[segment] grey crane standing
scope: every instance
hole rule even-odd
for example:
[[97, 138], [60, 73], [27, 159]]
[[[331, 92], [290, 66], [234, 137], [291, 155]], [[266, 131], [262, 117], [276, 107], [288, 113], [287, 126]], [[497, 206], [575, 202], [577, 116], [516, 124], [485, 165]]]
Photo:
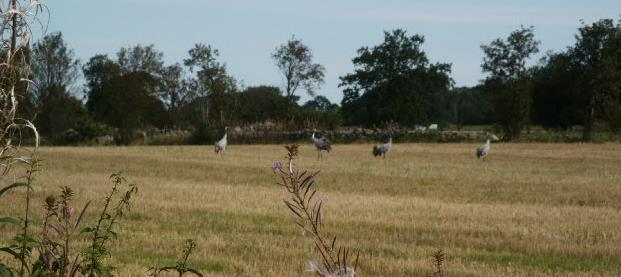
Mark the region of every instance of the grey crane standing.
[[317, 150], [317, 158], [322, 160], [323, 156], [322, 151], [325, 151], [329, 153], [331, 150], [331, 143], [328, 139], [323, 136], [320, 138], [316, 138], [315, 133], [316, 133], [316, 129], [314, 129], [311, 138]]
[[481, 158], [484, 160], [486, 160], [486, 158], [489, 154], [490, 150], [490, 143], [492, 139], [497, 140], [497, 137], [494, 135], [490, 135], [490, 134], [486, 132], [486, 143], [479, 147], [476, 151], [477, 158]]
[[374, 145], [373, 148], [373, 153], [374, 157], [381, 157], [384, 159], [386, 158], [386, 154], [389, 152], [392, 146], [392, 135], [390, 135], [388, 142], [384, 144], [380, 145]]
[[225, 127], [224, 130], [224, 136], [218, 141], [214, 143], [214, 150], [216, 154], [224, 154], [225, 151], [227, 146], [227, 135], [228, 127]]

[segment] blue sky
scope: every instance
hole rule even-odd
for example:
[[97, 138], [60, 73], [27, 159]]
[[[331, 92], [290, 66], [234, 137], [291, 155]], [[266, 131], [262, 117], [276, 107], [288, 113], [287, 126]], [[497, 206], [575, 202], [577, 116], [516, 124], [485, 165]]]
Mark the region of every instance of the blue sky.
[[78, 58], [85, 61], [94, 54], [104, 53], [112, 55], [121, 47], [139, 44], [154, 44], [157, 49], [164, 52], [166, 63], [180, 62], [195, 43], [207, 43], [220, 50], [220, 60], [226, 62], [229, 72], [246, 86], [265, 85], [282, 86], [283, 82], [270, 56], [274, 49], [293, 35], [300, 39], [313, 50], [316, 61], [326, 67], [326, 83], [319, 92], [334, 102], [340, 102], [342, 93], [338, 86], [338, 77], [353, 71], [351, 60], [359, 47], [376, 45], [382, 41], [384, 29], [404, 28], [411, 34], [418, 33], [425, 36], [426, 41], [423, 47], [432, 62], [452, 62], [452, 76], [457, 86], [475, 85], [483, 77], [480, 67], [482, 56], [480, 45], [507, 34], [521, 25], [534, 25], [537, 39], [541, 40], [541, 52], [563, 49], [574, 42], [574, 34], [581, 18], [588, 23], [601, 18], [618, 18], [621, 13], [621, 1], [587, 1], [583, 0], [523, 1], [480, 1], [322, 0], [309, 1], [289, 0], [222, 1], [200, 0], [50, 0], [45, 2], [50, 10], [48, 32], [62, 31], [66, 41], [75, 51]]

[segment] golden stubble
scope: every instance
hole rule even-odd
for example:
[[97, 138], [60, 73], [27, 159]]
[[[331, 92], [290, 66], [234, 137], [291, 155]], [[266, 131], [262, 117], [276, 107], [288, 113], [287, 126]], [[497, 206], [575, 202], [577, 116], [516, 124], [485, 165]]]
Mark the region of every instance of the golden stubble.
[[[301, 156], [296, 162], [297, 168], [322, 171], [316, 179], [319, 192], [325, 203], [325, 229], [328, 234], [337, 236], [343, 244], [361, 250], [361, 275], [374, 276], [421, 275], [432, 270], [431, 254], [440, 247], [448, 254], [445, 268], [450, 276], [545, 276], [549, 275], [584, 276], [621, 275], [621, 213], [621, 144], [493, 144], [487, 161], [476, 160], [476, 144], [395, 144], [385, 161], [371, 157], [371, 145], [336, 145], [326, 159], [318, 161], [313, 145], [301, 145]], [[306, 271], [306, 261], [316, 258], [311, 242], [297, 227], [282, 200], [286, 195], [276, 183], [270, 167], [275, 160], [284, 160], [285, 148], [274, 145], [230, 145], [224, 157], [217, 157], [210, 146], [110, 147], [63, 147], [43, 148], [40, 153], [45, 165], [37, 177], [34, 203], [42, 203], [45, 195], [58, 192], [60, 186], [71, 186], [76, 192], [76, 205], [80, 206], [88, 200], [94, 200], [86, 222], [92, 222], [110, 185], [107, 179], [110, 173], [122, 171], [129, 181], [139, 185], [139, 193], [129, 216], [121, 222], [120, 238], [112, 244], [113, 262], [118, 263], [119, 275], [144, 275], [147, 268], [156, 264], [173, 264], [185, 238], [195, 238], [200, 245], [190, 261], [210, 276], [294, 276]], [[18, 214], [22, 201], [20, 192], [0, 200], [0, 214]], [[0, 240], [7, 242], [13, 230], [0, 226]], [[40, 218], [42, 204], [35, 206], [35, 218]]]

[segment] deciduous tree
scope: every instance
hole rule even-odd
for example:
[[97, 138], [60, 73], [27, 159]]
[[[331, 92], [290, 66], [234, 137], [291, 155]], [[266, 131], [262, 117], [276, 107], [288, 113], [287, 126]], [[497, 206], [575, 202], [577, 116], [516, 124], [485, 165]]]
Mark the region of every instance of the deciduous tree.
[[303, 44], [301, 40], [292, 37], [290, 40], [276, 48], [272, 55], [274, 61], [285, 81], [285, 96], [293, 101], [293, 97], [298, 89], [303, 88], [311, 96], [315, 96], [315, 92], [324, 82], [325, 68], [319, 64], [313, 63], [313, 54], [309, 47]]
[[483, 71], [490, 74], [485, 80], [486, 90], [494, 95], [494, 106], [498, 124], [503, 128], [504, 134], [504, 139], [509, 140], [519, 137], [522, 129], [528, 122], [530, 115], [531, 98], [530, 94], [531, 84], [531, 76], [527, 69], [526, 63], [532, 55], [538, 52], [539, 41], [535, 40], [534, 35], [534, 27], [523, 27], [510, 33], [506, 39], [497, 38], [488, 45], [482, 45], [481, 47], [484, 53], [484, 57], [482, 67]]

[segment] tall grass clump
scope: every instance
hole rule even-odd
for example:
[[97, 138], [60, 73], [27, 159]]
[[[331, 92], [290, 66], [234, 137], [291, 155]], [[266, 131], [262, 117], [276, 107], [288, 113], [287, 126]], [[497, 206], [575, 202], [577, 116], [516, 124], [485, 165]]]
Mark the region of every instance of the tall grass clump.
[[319, 261], [310, 261], [309, 266], [311, 271], [322, 277], [352, 277], [357, 275], [358, 261], [359, 254], [356, 254], [353, 264], [351, 263], [353, 255], [347, 247], [336, 246], [336, 237], [330, 239], [322, 233], [323, 217], [322, 202], [317, 195], [317, 191], [314, 187], [315, 181], [315, 177], [319, 172], [310, 173], [306, 171], [295, 170], [293, 161], [298, 156], [298, 145], [286, 146], [287, 152], [287, 166], [283, 168], [281, 162], [276, 162], [273, 167], [273, 171], [280, 176], [281, 180], [278, 184], [283, 187], [289, 195], [289, 199], [285, 199], [284, 203], [296, 218], [296, 224], [312, 237], [316, 249], [319, 255]]

